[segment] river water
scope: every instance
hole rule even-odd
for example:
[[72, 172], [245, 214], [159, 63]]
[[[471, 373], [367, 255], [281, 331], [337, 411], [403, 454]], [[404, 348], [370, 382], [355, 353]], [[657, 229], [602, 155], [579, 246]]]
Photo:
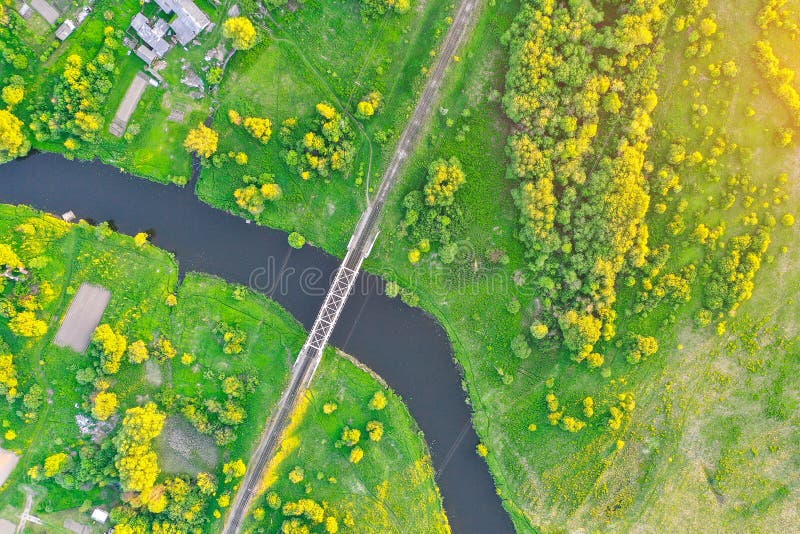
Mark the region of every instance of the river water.
[[[176, 254], [182, 274], [191, 271], [205, 272], [258, 289], [280, 303], [307, 328], [311, 326], [340, 260], [310, 245], [296, 251], [288, 246], [285, 233], [253, 224], [200, 202], [190, 189], [166, 186], [133, 177], [101, 163], [70, 161], [54, 154], [37, 154], [0, 166], [0, 203], [25, 204], [59, 215], [71, 209], [78, 217], [98, 222], [109, 221], [121, 232], [131, 235], [141, 231], [151, 231], [154, 244]], [[513, 532], [511, 521], [503, 509], [484, 461], [474, 453], [478, 440], [470, 421], [470, 414], [448, 339], [441, 326], [429, 315], [383, 295], [383, 281], [363, 272], [332, 336], [331, 344], [356, 357], [383, 377], [393, 389], [403, 397], [429, 443], [444, 504], [454, 532], [489, 534]]]

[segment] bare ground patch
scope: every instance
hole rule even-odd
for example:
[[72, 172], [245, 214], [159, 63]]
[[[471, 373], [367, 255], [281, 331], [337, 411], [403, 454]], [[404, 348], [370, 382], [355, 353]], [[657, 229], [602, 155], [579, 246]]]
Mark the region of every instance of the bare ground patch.
[[97, 285], [83, 283], [71, 303], [60, 328], [53, 341], [56, 346], [67, 347], [79, 353], [85, 353], [90, 343], [92, 334], [101, 321], [104, 312], [110, 301], [111, 293], [106, 289]]
[[163, 471], [174, 474], [183, 473], [195, 475], [202, 471], [214, 471], [219, 461], [220, 452], [212, 437], [201, 434], [192, 427], [190, 423], [182, 417], [170, 416], [167, 420], [164, 430], [158, 440], [159, 460]]

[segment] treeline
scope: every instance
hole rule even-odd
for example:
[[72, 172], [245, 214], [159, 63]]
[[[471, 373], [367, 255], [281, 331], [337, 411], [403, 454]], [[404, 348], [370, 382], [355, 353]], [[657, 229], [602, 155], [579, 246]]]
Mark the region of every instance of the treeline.
[[665, 23], [664, 0], [643, 0], [639, 2], [534, 0], [526, 3], [505, 38], [511, 53], [504, 106], [507, 114], [518, 126], [518, 132], [509, 139], [510, 175], [520, 183], [513, 196], [520, 211], [520, 237], [526, 248], [532, 282], [543, 299], [543, 316], [536, 319], [559, 332], [577, 360], [603, 361], [593, 350], [600, 338], [608, 340], [615, 336], [616, 279], [627, 268], [643, 267], [650, 253], [648, 228], [644, 220], [650, 201], [645, 175], [651, 168], [645, 159], [652, 123], [650, 115], [656, 106], [657, 61], [660, 51], [655, 39]]

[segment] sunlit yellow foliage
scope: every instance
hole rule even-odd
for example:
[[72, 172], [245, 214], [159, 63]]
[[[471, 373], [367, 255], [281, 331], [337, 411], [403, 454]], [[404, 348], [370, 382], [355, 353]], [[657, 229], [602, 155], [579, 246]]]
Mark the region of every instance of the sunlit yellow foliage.
[[116, 394], [112, 392], [107, 392], [103, 391], [96, 395], [93, 403], [92, 414], [95, 418], [101, 421], [105, 421], [116, 412], [118, 405], [118, 399]]
[[270, 139], [272, 134], [272, 124], [271, 120], [267, 118], [251, 117], [244, 118], [244, 127], [253, 137], [263, 143], [267, 143]]
[[0, 163], [6, 162], [16, 158], [21, 157], [27, 154], [30, 148], [30, 144], [23, 132], [23, 123], [10, 111], [6, 109], [0, 109]]
[[9, 107], [13, 107], [21, 103], [24, 98], [25, 92], [23, 87], [10, 85], [5, 87], [4, 87], [0, 93], [2, 99]]
[[209, 158], [217, 152], [219, 137], [217, 133], [213, 130], [200, 123], [197, 128], [190, 130], [184, 142], [184, 147], [191, 152], [205, 158]]
[[368, 407], [373, 410], [382, 410], [386, 407], [387, 403], [387, 399], [385, 395], [382, 391], [377, 391], [373, 396], [370, 401]]
[[60, 452], [49, 456], [45, 459], [44, 466], [44, 477], [51, 478], [61, 473], [66, 466], [69, 458], [67, 454], [62, 452]]
[[233, 40], [233, 46], [240, 50], [247, 50], [253, 47], [256, 42], [257, 32], [252, 22], [246, 17], [234, 17], [225, 21], [223, 25], [223, 34], [225, 37]]
[[4, 394], [8, 402], [12, 401], [18, 396], [18, 392], [17, 388], [19, 383], [18, 380], [16, 367], [14, 363], [14, 356], [10, 354], [0, 354], [0, 394]]
[[359, 446], [355, 446], [350, 452], [349, 461], [354, 464], [358, 464], [362, 460], [364, 455], [364, 451]]
[[19, 336], [26, 337], [39, 337], [45, 334], [48, 330], [47, 323], [37, 318], [33, 311], [23, 311], [18, 313], [9, 321], [8, 326], [12, 333]]

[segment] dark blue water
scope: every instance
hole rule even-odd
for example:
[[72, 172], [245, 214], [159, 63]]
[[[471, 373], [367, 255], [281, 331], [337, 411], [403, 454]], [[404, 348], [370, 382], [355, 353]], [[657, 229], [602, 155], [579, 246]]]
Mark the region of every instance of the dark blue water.
[[[0, 203], [25, 204], [60, 215], [70, 209], [79, 217], [97, 222], [111, 221], [119, 231], [132, 235], [141, 231], [154, 231], [153, 243], [176, 254], [182, 273], [193, 271], [207, 272], [258, 289], [284, 306], [307, 328], [311, 327], [339, 260], [312, 246], [297, 251], [288, 246], [285, 233], [247, 223], [243, 219], [212, 208], [198, 200], [190, 188], [183, 189], [138, 179], [104, 164], [70, 161], [53, 154], [38, 154], [0, 166]], [[502, 507], [484, 461], [474, 454], [478, 439], [472, 427], [459, 372], [444, 330], [430, 315], [383, 296], [383, 281], [374, 276], [362, 274], [330, 341], [380, 374], [404, 399], [423, 432], [430, 447], [447, 514], [455, 532], [488, 534], [513, 532], [512, 523]]]

